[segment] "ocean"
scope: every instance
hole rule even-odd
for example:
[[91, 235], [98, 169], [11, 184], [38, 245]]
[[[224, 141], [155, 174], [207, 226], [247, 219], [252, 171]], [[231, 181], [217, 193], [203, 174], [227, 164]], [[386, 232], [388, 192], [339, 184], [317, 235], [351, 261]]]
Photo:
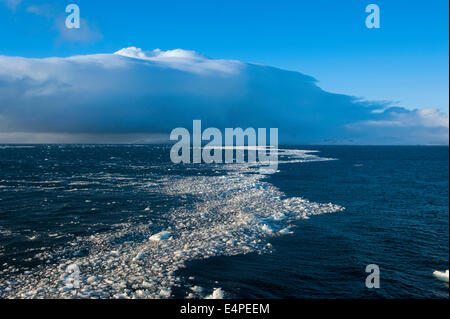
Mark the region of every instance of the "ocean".
[[[443, 271], [449, 268], [449, 147], [435, 146], [280, 146], [278, 172], [263, 175], [255, 164], [173, 164], [169, 158], [170, 145], [0, 145], [0, 298], [449, 298], [449, 285], [432, 277], [433, 270]], [[368, 264], [377, 264], [380, 270], [380, 288], [368, 289], [365, 284]]]

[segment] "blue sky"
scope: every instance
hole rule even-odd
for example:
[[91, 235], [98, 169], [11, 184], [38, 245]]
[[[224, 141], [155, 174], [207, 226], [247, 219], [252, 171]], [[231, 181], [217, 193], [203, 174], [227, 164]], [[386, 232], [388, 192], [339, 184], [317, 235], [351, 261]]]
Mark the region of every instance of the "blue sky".
[[[121, 1], [87, 0], [68, 1], [34, 0], [0, 0], [0, 55], [32, 57], [67, 56], [79, 54], [101, 53], [112, 53], [124, 47], [134, 46], [149, 50], [160, 48], [164, 50], [179, 48], [194, 50], [213, 58], [235, 59], [247, 62], [264, 64], [302, 72], [316, 78], [322, 88], [332, 92], [349, 94], [372, 100], [387, 100], [408, 108], [435, 107], [448, 113], [448, 0], [416, 1], [355, 0], [335, 1], [324, 0], [310, 1], [238, 1], [234, 0], [150, 1], [133, 0]], [[63, 22], [65, 5], [75, 3], [79, 5], [86, 32], [79, 37], [63, 37], [55, 24]], [[367, 29], [364, 23], [366, 15], [364, 8], [370, 3], [377, 3], [381, 10], [381, 29]], [[39, 13], [29, 8], [33, 6], [40, 7]]]

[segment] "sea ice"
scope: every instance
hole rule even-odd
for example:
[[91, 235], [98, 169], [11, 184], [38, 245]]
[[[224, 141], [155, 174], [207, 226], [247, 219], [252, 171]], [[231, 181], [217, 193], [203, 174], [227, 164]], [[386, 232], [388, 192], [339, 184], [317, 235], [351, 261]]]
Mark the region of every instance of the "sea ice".
[[207, 299], [223, 299], [224, 295], [224, 294], [221, 288], [214, 288], [214, 290], [212, 294], [204, 298]]
[[[177, 270], [185, 266], [186, 261], [221, 255], [230, 256], [254, 252], [263, 253], [272, 251], [267, 239], [273, 236], [291, 232], [289, 226], [293, 221], [310, 217], [314, 215], [342, 211], [342, 207], [331, 204], [318, 204], [299, 197], [286, 198], [285, 194], [265, 179], [256, 165], [238, 164], [213, 165], [215, 175], [203, 174], [175, 174], [152, 177], [152, 192], [158, 192], [159, 196], [183, 198], [196, 197], [195, 201], [173, 207], [162, 220], [153, 222], [130, 220], [116, 226], [113, 230], [76, 238], [60, 250], [42, 250], [34, 256], [43, 266], [32, 273], [8, 276], [8, 280], [0, 281], [0, 298], [73, 298], [79, 289], [65, 290], [66, 267], [75, 264], [82, 266], [80, 276], [85, 279], [77, 298], [170, 298], [173, 285], [179, 285], [183, 282], [176, 275]], [[141, 191], [148, 188], [149, 180], [128, 176], [107, 174], [91, 175], [86, 182], [107, 186], [113, 181]], [[298, 150], [278, 150], [284, 162], [293, 163], [324, 160], [312, 153]], [[190, 284], [186, 288], [186, 296], [199, 297], [199, 290]], [[208, 298], [223, 298], [222, 288], [216, 288]], [[154, 234], [154, 226], [165, 230]], [[8, 266], [7, 271], [13, 274], [15, 267]], [[14, 279], [15, 285], [7, 284]], [[83, 250], [89, 253], [80, 254]], [[62, 267], [55, 266], [56, 262]]]
[[167, 231], [162, 231], [162, 232], [152, 235], [149, 239], [150, 241], [154, 241], [156, 242], [169, 239], [171, 235], [171, 233]]

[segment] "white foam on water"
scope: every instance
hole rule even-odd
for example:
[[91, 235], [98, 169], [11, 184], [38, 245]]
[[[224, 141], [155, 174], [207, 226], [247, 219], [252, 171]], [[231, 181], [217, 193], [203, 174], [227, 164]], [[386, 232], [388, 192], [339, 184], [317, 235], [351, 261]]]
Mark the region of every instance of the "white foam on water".
[[[279, 189], [265, 180], [257, 165], [239, 164], [226, 164], [213, 167], [224, 174], [220, 176], [169, 176], [159, 180], [159, 192], [165, 196], [193, 196], [196, 200], [188, 205], [171, 209], [158, 233], [154, 233], [148, 223], [132, 221], [116, 225], [113, 231], [76, 238], [60, 251], [42, 251], [35, 256], [41, 260], [41, 265], [32, 272], [19, 274], [14, 279], [14, 284], [0, 279], [0, 298], [171, 298], [173, 287], [184, 285], [176, 273], [187, 261], [215, 256], [231, 256], [253, 252], [269, 253], [273, 247], [268, 241], [271, 237], [292, 234], [290, 226], [293, 221], [320, 214], [337, 212], [345, 209], [336, 205], [314, 203], [300, 197], [287, 198]], [[320, 161], [327, 160], [305, 151], [295, 150], [277, 150], [283, 157], [283, 162]], [[80, 289], [64, 289], [66, 267], [75, 263], [79, 268]], [[187, 297], [200, 297], [196, 288], [191, 291], [189, 283], [185, 288]], [[223, 298], [223, 291], [217, 287], [208, 298]], [[149, 182], [143, 179], [141, 188]], [[86, 246], [88, 252], [80, 253]]]

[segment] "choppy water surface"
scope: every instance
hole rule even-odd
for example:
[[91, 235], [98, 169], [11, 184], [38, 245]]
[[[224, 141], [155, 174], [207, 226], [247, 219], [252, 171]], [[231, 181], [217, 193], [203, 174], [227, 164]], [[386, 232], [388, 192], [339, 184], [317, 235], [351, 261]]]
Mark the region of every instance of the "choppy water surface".
[[[219, 297], [448, 297], [448, 287], [431, 277], [431, 270], [448, 268], [448, 148], [304, 147], [283, 147], [280, 151], [280, 172], [262, 176], [257, 166], [232, 164], [228, 165], [173, 165], [169, 158], [170, 146], [89, 146], [40, 145], [31, 147], [0, 145], [0, 297], [5, 298], [185, 298], [214, 296]], [[376, 292], [366, 290], [364, 269], [367, 263], [378, 263], [382, 271], [382, 288]], [[80, 289], [69, 287], [67, 278], [74, 265], [79, 269]]]

